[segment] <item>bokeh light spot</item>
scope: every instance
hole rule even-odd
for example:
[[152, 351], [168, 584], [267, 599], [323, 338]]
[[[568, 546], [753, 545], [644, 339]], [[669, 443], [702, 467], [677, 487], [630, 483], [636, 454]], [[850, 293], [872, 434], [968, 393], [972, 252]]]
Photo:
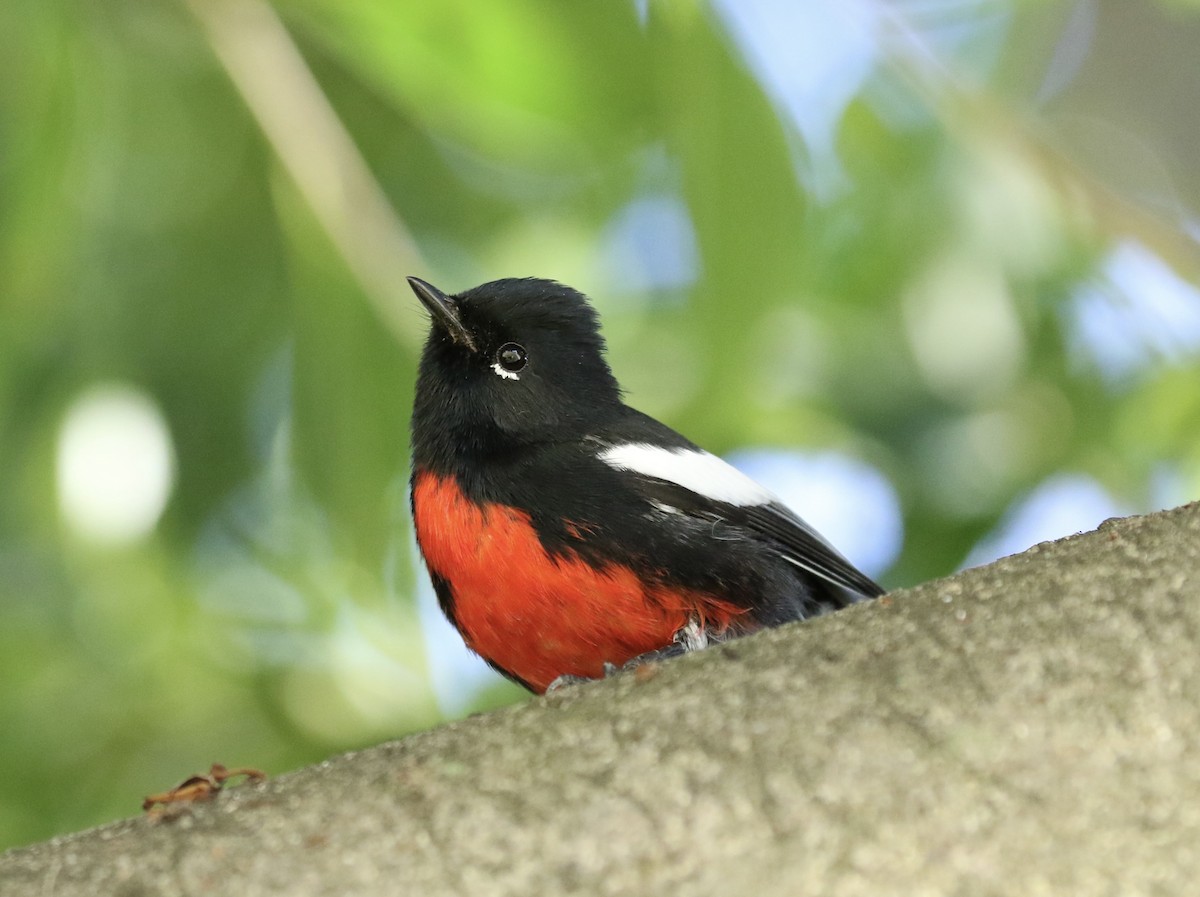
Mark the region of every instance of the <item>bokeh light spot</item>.
[[1014, 383], [1024, 362], [1027, 349], [1022, 329], [1002, 272], [966, 257], [950, 257], [930, 267], [904, 298], [904, 311], [910, 345], [919, 369], [931, 391], [948, 400], [970, 406], [1002, 393]]
[[1111, 385], [1120, 385], [1164, 361], [1170, 364], [1183, 364], [1200, 356], [1200, 291], [1144, 246], [1131, 240], [1117, 245], [1106, 260], [1100, 274], [1078, 288], [1067, 309], [1067, 332], [1076, 362], [1087, 359]]
[[59, 507], [62, 517], [75, 533], [95, 543], [118, 545], [133, 543], [151, 533], [165, 508], [174, 480], [174, 451], [166, 422], [156, 403], [142, 391], [124, 384], [107, 384], [89, 388], [72, 403], [62, 422], [57, 443], [56, 474]]

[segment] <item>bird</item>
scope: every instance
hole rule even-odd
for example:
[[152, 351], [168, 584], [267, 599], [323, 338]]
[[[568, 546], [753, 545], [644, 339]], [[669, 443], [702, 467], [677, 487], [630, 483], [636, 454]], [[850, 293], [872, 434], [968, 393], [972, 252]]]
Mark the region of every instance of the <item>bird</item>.
[[609, 364], [597, 314], [585, 295], [556, 281], [536, 278], [499, 279], [450, 296], [417, 276], [407, 281], [430, 316], [430, 329], [419, 360], [411, 425], [411, 508], [418, 545], [442, 611], [470, 649], [506, 677], [535, 693], [681, 653], [879, 596], [885, 591], [762, 485], [659, 421], [627, 405]]

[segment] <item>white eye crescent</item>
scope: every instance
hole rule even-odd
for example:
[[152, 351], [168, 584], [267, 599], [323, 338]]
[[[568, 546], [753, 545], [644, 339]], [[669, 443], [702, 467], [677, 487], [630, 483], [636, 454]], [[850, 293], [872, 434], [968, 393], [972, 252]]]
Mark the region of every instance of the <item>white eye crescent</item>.
[[520, 378], [518, 374], [504, 369], [499, 362], [491, 364], [491, 368], [496, 374], [505, 379], [514, 380], [519, 380]]

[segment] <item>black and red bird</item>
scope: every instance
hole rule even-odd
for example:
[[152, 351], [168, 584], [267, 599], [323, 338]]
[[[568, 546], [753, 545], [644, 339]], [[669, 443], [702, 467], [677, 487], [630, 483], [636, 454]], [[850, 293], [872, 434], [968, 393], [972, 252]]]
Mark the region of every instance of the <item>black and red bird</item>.
[[417, 277], [408, 281], [433, 318], [419, 367], [413, 418], [412, 506], [417, 538], [442, 609], [471, 649], [504, 675], [538, 693], [560, 676], [595, 678], [642, 655], [680, 651], [836, 608], [884, 593], [805, 522], [747, 476], [658, 421], [625, 405], [606, 358], [597, 316], [583, 294], [556, 282], [537, 279], [501, 279], [450, 297]]

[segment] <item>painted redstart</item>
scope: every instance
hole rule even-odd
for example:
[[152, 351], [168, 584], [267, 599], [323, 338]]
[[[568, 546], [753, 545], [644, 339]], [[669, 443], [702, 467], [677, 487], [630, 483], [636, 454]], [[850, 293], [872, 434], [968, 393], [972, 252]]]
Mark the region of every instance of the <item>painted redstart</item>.
[[598, 678], [615, 666], [702, 647], [707, 643], [810, 616], [884, 593], [807, 524], [751, 479], [663, 424], [627, 406], [606, 360], [597, 316], [583, 294], [556, 282], [537, 279], [501, 279], [452, 296], [413, 276], [408, 282], [433, 319], [420, 363], [412, 423], [413, 446], [412, 503], [417, 539], [441, 606], [468, 646], [502, 674], [533, 691], [544, 692], [557, 678]]

